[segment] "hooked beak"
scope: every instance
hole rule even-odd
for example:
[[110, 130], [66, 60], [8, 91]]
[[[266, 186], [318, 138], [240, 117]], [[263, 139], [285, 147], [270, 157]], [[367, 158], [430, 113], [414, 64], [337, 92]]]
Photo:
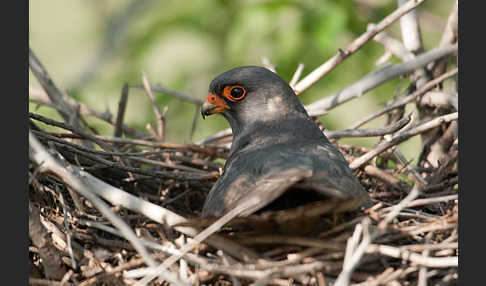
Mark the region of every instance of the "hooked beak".
[[220, 113], [225, 109], [230, 109], [230, 108], [223, 99], [216, 95], [212, 93], [210, 93], [207, 97], [205, 102], [202, 104], [201, 109], [201, 114], [204, 120], [206, 118], [205, 117], [213, 114]]
[[205, 119], [206, 116], [212, 115], [218, 106], [210, 103], [206, 101], [206, 102], [203, 103], [201, 107], [201, 114], [203, 119]]

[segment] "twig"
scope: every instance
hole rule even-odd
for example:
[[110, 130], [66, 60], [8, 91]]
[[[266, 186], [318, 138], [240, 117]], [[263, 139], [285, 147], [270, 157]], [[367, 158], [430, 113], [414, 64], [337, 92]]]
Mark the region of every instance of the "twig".
[[217, 231], [224, 225], [232, 219], [237, 216], [242, 212], [253, 206], [259, 202], [260, 198], [256, 197], [252, 197], [244, 201], [233, 209], [220, 218], [193, 238], [193, 241], [185, 245], [180, 249], [180, 253], [174, 254], [153, 270], [157, 275], [148, 275], [136, 283], [135, 285], [141, 286], [147, 284], [171, 265], [183, 256], [183, 255], [191, 250], [204, 240]]
[[316, 239], [305, 237], [299, 237], [283, 235], [259, 235], [257, 236], [250, 236], [238, 237], [237, 240], [243, 244], [287, 244], [303, 246], [317, 248], [333, 250], [344, 250], [344, 244], [332, 241], [324, 241], [320, 239]]
[[[443, 46], [448, 44], [457, 42], [458, 38], [458, 0], [456, 1], [453, 6], [450, 14], [440, 42], [438, 46]], [[448, 59], [442, 59], [435, 62], [429, 67], [432, 71], [433, 76], [437, 76], [445, 72], [448, 64]]]
[[416, 7], [424, 2], [424, 0], [409, 0], [406, 4], [401, 6], [385, 18], [374, 27], [374, 29], [369, 30], [356, 39], [343, 50], [339, 50], [337, 54], [317, 68], [296, 84], [295, 89], [296, 94], [300, 94], [314, 84], [334, 68], [341, 62], [360, 48], [377, 34], [382, 31], [398, 19]]
[[[157, 243], [144, 239], [140, 239], [141, 243], [143, 244], [148, 248], [154, 249], [170, 255], [181, 254], [180, 250], [171, 247], [167, 247]], [[123, 238], [122, 233], [116, 229], [105, 225], [101, 223], [93, 221], [82, 220], [78, 220], [78, 223], [89, 227], [93, 227]], [[205, 264], [209, 262], [206, 259], [191, 253], [187, 253], [182, 256], [193, 264]]]
[[400, 180], [396, 178], [392, 175], [372, 165], [366, 165], [364, 169], [365, 172], [370, 175], [378, 178], [386, 182], [391, 185], [398, 185], [400, 182]]
[[333, 139], [345, 137], [361, 137], [382, 136], [388, 134], [393, 133], [401, 129], [411, 121], [412, 117], [410, 113], [409, 115], [390, 125], [383, 128], [356, 129], [350, 129], [331, 131], [327, 131], [325, 132], [328, 138]]
[[123, 125], [124, 115], [126, 110], [126, 106], [128, 98], [128, 90], [129, 92], [128, 84], [125, 83], [122, 89], [121, 96], [118, 105], [118, 109], [116, 118], [114, 136], [117, 137], [121, 137], [123, 132]]
[[402, 250], [399, 248], [387, 245], [377, 245], [371, 244], [366, 248], [366, 253], [371, 254], [380, 254], [391, 257], [410, 261], [419, 265], [423, 265], [429, 267], [437, 268], [454, 267], [458, 267], [458, 256], [448, 257], [443, 257], [439, 258], [435, 257], [423, 257], [422, 255], [408, 251]]
[[[370, 243], [378, 236], [377, 232], [370, 234], [368, 229], [369, 223], [369, 218], [365, 217], [360, 224], [355, 227], [355, 231], [352, 237], [348, 239], [346, 250], [346, 254], [344, 259], [342, 271], [333, 285], [336, 286], [345, 286], [349, 285], [350, 278], [352, 273], [356, 268]], [[361, 243], [358, 244], [360, 235], [362, 238]]]
[[265, 56], [266, 57], [262, 57], [262, 63], [264, 67], [273, 72], [276, 73], [275, 65], [271, 63], [270, 59], [269, 58]]
[[420, 100], [420, 104], [422, 105], [426, 105], [432, 107], [446, 108], [449, 109], [452, 107], [456, 110], [458, 110], [458, 96], [443, 92], [434, 92], [433, 91], [426, 93]]
[[318, 116], [324, 114], [331, 109], [339, 105], [352, 99], [357, 98], [376, 87], [400, 75], [406, 74], [419, 68], [422, 67], [431, 62], [448, 55], [457, 51], [457, 45], [449, 45], [447, 46], [433, 49], [416, 57], [415, 59], [379, 69], [370, 73], [358, 81], [342, 90], [324, 98], [306, 106], [306, 108], [310, 116]]
[[[85, 157], [104, 166], [119, 169], [125, 171], [153, 177], [159, 179], [172, 179], [184, 181], [187, 181], [191, 184], [201, 185], [193, 180], [205, 180], [217, 177], [217, 174], [206, 174], [200, 171], [194, 172], [194, 170], [190, 170], [190, 172], [172, 172], [152, 170], [127, 166], [103, 158], [99, 155], [109, 156], [112, 155], [116, 156], [125, 155], [132, 157], [130, 155], [117, 152], [105, 152], [105, 153], [98, 151], [86, 149], [79, 145], [73, 144], [54, 138], [51, 136], [35, 131], [31, 131], [37, 135], [46, 138], [57, 143], [55, 144], [60, 145], [73, 152], [80, 154]], [[168, 164], [161, 162], [145, 159], [152, 164], [162, 165], [167, 168], [174, 169], [184, 169], [189, 170], [188, 167], [180, 166], [183, 168], [178, 168], [179, 166]], [[135, 157], [133, 160], [143, 161], [143, 158]]]
[[131, 159], [135, 161], [142, 162], [154, 165], [161, 166], [165, 168], [183, 170], [185, 171], [198, 173], [203, 174], [208, 173], [203, 170], [186, 166], [181, 165], [177, 165], [173, 163], [170, 163], [153, 160], [145, 158], [134, 157], [130, 157]]
[[195, 144], [199, 145], [203, 145], [208, 144], [215, 141], [232, 136], [232, 130], [229, 128], [218, 132], [203, 139], [199, 141], [195, 142]]
[[64, 282], [44, 279], [35, 278], [29, 277], [29, 285], [33, 285], [50, 286], [70, 286], [75, 284], [73, 284], [68, 282]]
[[[427, 272], [427, 267], [424, 265], [420, 265], [419, 268], [418, 279], [417, 286], [427, 286], [427, 279], [428, 281]], [[426, 260], [429, 255], [430, 250], [429, 249], [425, 249], [422, 253], [422, 255]], [[430, 241], [432, 233], [428, 233], [425, 238], [425, 242], [426, 244], [430, 243]]]
[[375, 62], [376, 67], [377, 66], [381, 66], [383, 65], [390, 60], [393, 56], [393, 55], [390, 51], [386, 50], [385, 50], [384, 54], [378, 58]]
[[[151, 219], [157, 222], [171, 227], [175, 225], [179, 225], [187, 222], [187, 219], [155, 204], [151, 203], [112, 186], [95, 177], [75, 166], [69, 164], [69, 168], [73, 170], [78, 176], [77, 178], [85, 185], [89, 186], [90, 190], [115, 206], [121, 206], [138, 213], [142, 214]], [[258, 257], [257, 254], [227, 239], [214, 235], [206, 239], [207, 243], [223, 250], [230, 254], [243, 260], [247, 260]], [[190, 227], [178, 226], [173, 229], [190, 236], [195, 236], [198, 232], [197, 228]]]
[[363, 217], [359, 216], [361, 217], [357, 217], [347, 222], [343, 223], [340, 224], [331, 229], [319, 234], [318, 238], [324, 238], [329, 236], [330, 235], [348, 228], [349, 227], [353, 226], [359, 222], [362, 221]]
[[[92, 116], [108, 123], [112, 125], [116, 125], [116, 121], [110, 113], [106, 111], [102, 112], [97, 111], [80, 102], [75, 102], [79, 107], [79, 113], [83, 115], [87, 115]], [[29, 94], [30, 100], [38, 104], [41, 104], [49, 106], [57, 110], [62, 110], [52, 103], [45, 92], [33, 88], [29, 86]], [[123, 133], [131, 135], [137, 138], [143, 138], [147, 137], [147, 134], [129, 126], [122, 124]], [[71, 98], [73, 101], [75, 99]]]
[[63, 220], [66, 231], [66, 239], [68, 251], [71, 259], [72, 267], [73, 269], [77, 269], [77, 265], [71, 244], [71, 230], [69, 226], [67, 215], [67, 210], [62, 192], [61, 193], [56, 184], [56, 191], [58, 192], [60, 201], [63, 209]]
[[39, 249], [39, 255], [42, 259], [42, 263], [46, 277], [56, 279], [61, 279], [65, 273], [66, 269], [59, 252], [55, 248], [52, 240], [48, 238], [49, 236], [47, 230], [43, 226], [40, 220], [40, 210], [29, 201], [28, 205], [29, 217], [29, 237], [34, 245]]
[[145, 73], [142, 73], [142, 81], [146, 92], [152, 104], [153, 109], [156, 116], [157, 122], [157, 141], [163, 141], [164, 137], [165, 123], [165, 119], [161, 112], [159, 107], [152, 93], [151, 89], [150, 84]]
[[[226, 255], [221, 251], [219, 251], [221, 250], [217, 251], [217, 255], [221, 257], [222, 260], [224, 265], [226, 266], [230, 266], [231, 265], [230, 261], [232, 260], [231, 257], [230, 257]], [[241, 282], [234, 276], [230, 275], [231, 280], [233, 284], [233, 286], [241, 286]]]
[[352, 129], [357, 128], [373, 119], [390, 111], [411, 102], [418, 97], [422, 95], [434, 87], [441, 82], [457, 74], [458, 72], [458, 68], [455, 68], [450, 71], [430, 81], [419, 89], [411, 94], [396, 101], [384, 108], [364, 118], [353, 124], [348, 128]]
[[[218, 152], [213, 148], [203, 147], [191, 144], [166, 143], [164, 142], [156, 142], [139, 139], [134, 139], [114, 137], [98, 135], [93, 135], [85, 133], [86, 132], [75, 131], [73, 127], [61, 122], [56, 121], [42, 116], [38, 114], [33, 113], [29, 113], [29, 117], [38, 120], [47, 124], [62, 128], [77, 133], [71, 137], [75, 138], [79, 138], [79, 136], [95, 141], [97, 144], [102, 143], [100, 144], [108, 148], [103, 142], [115, 143], [130, 144], [143, 146], [156, 148], [169, 149], [181, 149], [193, 151], [202, 153], [214, 156], [218, 156], [224, 158], [227, 156]], [[78, 137], [74, 136], [78, 134]]]
[[390, 141], [383, 142], [370, 151], [359, 157], [350, 163], [350, 168], [354, 169], [358, 168], [373, 158], [389, 148], [398, 144], [411, 137], [441, 125], [442, 123], [457, 120], [458, 116], [458, 112], [453, 113], [438, 117], [434, 119], [411, 128], [408, 130], [399, 133], [391, 138]]
[[[403, 61], [408, 61], [414, 59], [415, 55], [406, 49], [406, 47], [398, 40], [388, 35], [384, 30], [376, 35], [373, 39], [374, 40], [379, 43], [382, 44], [386, 51], [388, 51], [394, 55], [398, 57]], [[366, 27], [369, 29], [373, 29], [376, 24], [370, 24]]]
[[258, 261], [256, 265], [250, 267], [257, 269], [266, 269], [285, 266], [297, 263], [308, 257], [312, 256], [318, 253], [323, 251], [323, 249], [319, 247], [310, 247], [312, 248], [308, 248], [303, 251], [298, 253], [293, 253], [290, 257], [290, 254], [286, 259], [275, 261]]
[[[393, 151], [393, 154], [398, 161], [405, 166], [405, 167], [412, 175], [416, 184], [417, 184], [421, 187], [426, 187], [428, 184], [426, 180], [413, 168], [408, 163], [405, 157], [397, 146], [396, 147]], [[390, 136], [392, 135], [385, 135], [384, 138], [385, 140], [390, 141], [392, 137]]]
[[[423, 49], [422, 38], [416, 10], [413, 10], [403, 15], [400, 19], [400, 24], [402, 39], [407, 50], [415, 54], [422, 53]], [[410, 1], [406, 0], [397, 0], [399, 7], [403, 7], [409, 4]]]
[[30, 47], [29, 48], [29, 67], [32, 72], [36, 77], [46, 92], [51, 102], [55, 105], [57, 110], [65, 121], [73, 126], [77, 130], [82, 130], [78, 114], [79, 110], [79, 107], [74, 100], [69, 100], [68, 96], [63, 94], [57, 87], [54, 82], [51, 78], [47, 71], [40, 62]]
[[[201, 265], [202, 268], [212, 272], [224, 274], [246, 279], [262, 279], [269, 278], [294, 276], [302, 273], [313, 272], [322, 269], [329, 271], [336, 270], [340, 265], [340, 263], [336, 263], [320, 261], [311, 262], [299, 265], [293, 265], [281, 267], [275, 267], [264, 270], [256, 270], [251, 267], [237, 267], [234, 265], [228, 267], [223, 265], [210, 263]], [[130, 276], [132, 278], [148, 275], [157, 275], [153, 268], [142, 268], [136, 273], [132, 272]]]
[[458, 249], [458, 242], [450, 243], [448, 243], [444, 241], [444, 242], [436, 244], [423, 244], [407, 245], [401, 246], [399, 247], [403, 250], [413, 251], [418, 252], [426, 250], [433, 250], [454, 249]]
[[[458, 195], [456, 194], [457, 195], [452, 195], [439, 197], [435, 197], [422, 199], [417, 199], [406, 204], [405, 207], [408, 208], [420, 206], [430, 204], [445, 202], [458, 199]], [[383, 208], [382, 211], [386, 211], [392, 209], [392, 207], [388, 207], [390, 208]]]
[[82, 136], [91, 140], [97, 144], [101, 147], [106, 150], [113, 150], [112, 146], [108, 145], [96, 138], [96, 135], [92, 135], [81, 130], [69, 124], [56, 121], [42, 116], [34, 113], [29, 113], [29, 117], [47, 124], [62, 128], [70, 131], [76, 134], [82, 135]]
[[44, 148], [30, 131], [29, 134], [29, 142], [30, 150], [29, 155], [36, 163], [40, 165], [41, 170], [53, 172], [64, 180], [64, 182], [92, 202], [95, 207], [123, 233], [125, 238], [130, 241], [139, 254], [143, 257], [148, 265], [155, 266], [156, 262], [151, 257], [143, 245], [141, 245], [138, 238], [133, 231], [124, 221], [111, 211], [108, 205], [94, 194], [89, 186], [85, 185], [79, 178], [83, 175], [78, 173], [77, 173], [75, 169], [71, 169], [58, 163]]
[[387, 214], [385, 218], [380, 222], [378, 226], [378, 230], [383, 233], [387, 227], [390, 222], [394, 219], [403, 208], [405, 208], [408, 203], [412, 201], [419, 196], [421, 192], [419, 188], [415, 185], [407, 196], [398, 204], [392, 207], [391, 211]]
[[299, 63], [297, 68], [290, 81], [289, 80], [289, 84], [293, 89], [297, 82], [300, 78], [304, 68], [304, 64], [303, 63]]
[[443, 35], [439, 44], [441, 46], [456, 42], [457, 41], [458, 31], [458, 0], [456, 0], [452, 7], [452, 9], [447, 21], [447, 23], [443, 33]]

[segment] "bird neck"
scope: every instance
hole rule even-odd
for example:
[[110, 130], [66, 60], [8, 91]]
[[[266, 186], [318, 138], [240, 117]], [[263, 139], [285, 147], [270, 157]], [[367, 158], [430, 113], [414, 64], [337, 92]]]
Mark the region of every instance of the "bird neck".
[[317, 125], [306, 116], [290, 116], [288, 117], [270, 122], [266, 121], [256, 121], [250, 124], [240, 125], [235, 128], [232, 125], [233, 137], [231, 152], [232, 154], [236, 150], [244, 150], [250, 146], [258, 148], [276, 144], [287, 143], [295, 141], [304, 141], [323, 140], [328, 141]]

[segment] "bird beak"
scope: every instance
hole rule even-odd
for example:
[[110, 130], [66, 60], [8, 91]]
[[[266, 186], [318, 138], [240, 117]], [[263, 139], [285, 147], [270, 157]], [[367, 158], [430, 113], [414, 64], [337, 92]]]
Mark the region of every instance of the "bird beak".
[[201, 107], [201, 114], [203, 119], [205, 119], [205, 117], [210, 115], [214, 113], [213, 112], [217, 107], [217, 105], [212, 104], [206, 101], [206, 102], [203, 103]]
[[201, 114], [204, 120], [206, 118], [205, 117], [213, 114], [220, 113], [225, 109], [230, 109], [230, 108], [223, 99], [216, 95], [212, 93], [210, 93], [207, 97], [205, 102], [202, 104], [201, 109]]

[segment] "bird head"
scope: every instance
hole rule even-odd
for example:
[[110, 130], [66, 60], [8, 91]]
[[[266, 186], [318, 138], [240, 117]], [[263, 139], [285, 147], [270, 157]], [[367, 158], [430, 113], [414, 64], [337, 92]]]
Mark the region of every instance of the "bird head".
[[211, 81], [209, 88], [209, 93], [205, 101], [202, 106], [201, 111], [203, 117], [215, 114], [221, 114], [227, 119], [234, 133], [245, 126], [259, 122], [263, 123], [298, 116], [307, 116], [305, 109], [298, 99], [293, 90], [284, 80], [275, 73], [263, 67], [253, 66], [245, 66], [232, 69], [221, 74]]

